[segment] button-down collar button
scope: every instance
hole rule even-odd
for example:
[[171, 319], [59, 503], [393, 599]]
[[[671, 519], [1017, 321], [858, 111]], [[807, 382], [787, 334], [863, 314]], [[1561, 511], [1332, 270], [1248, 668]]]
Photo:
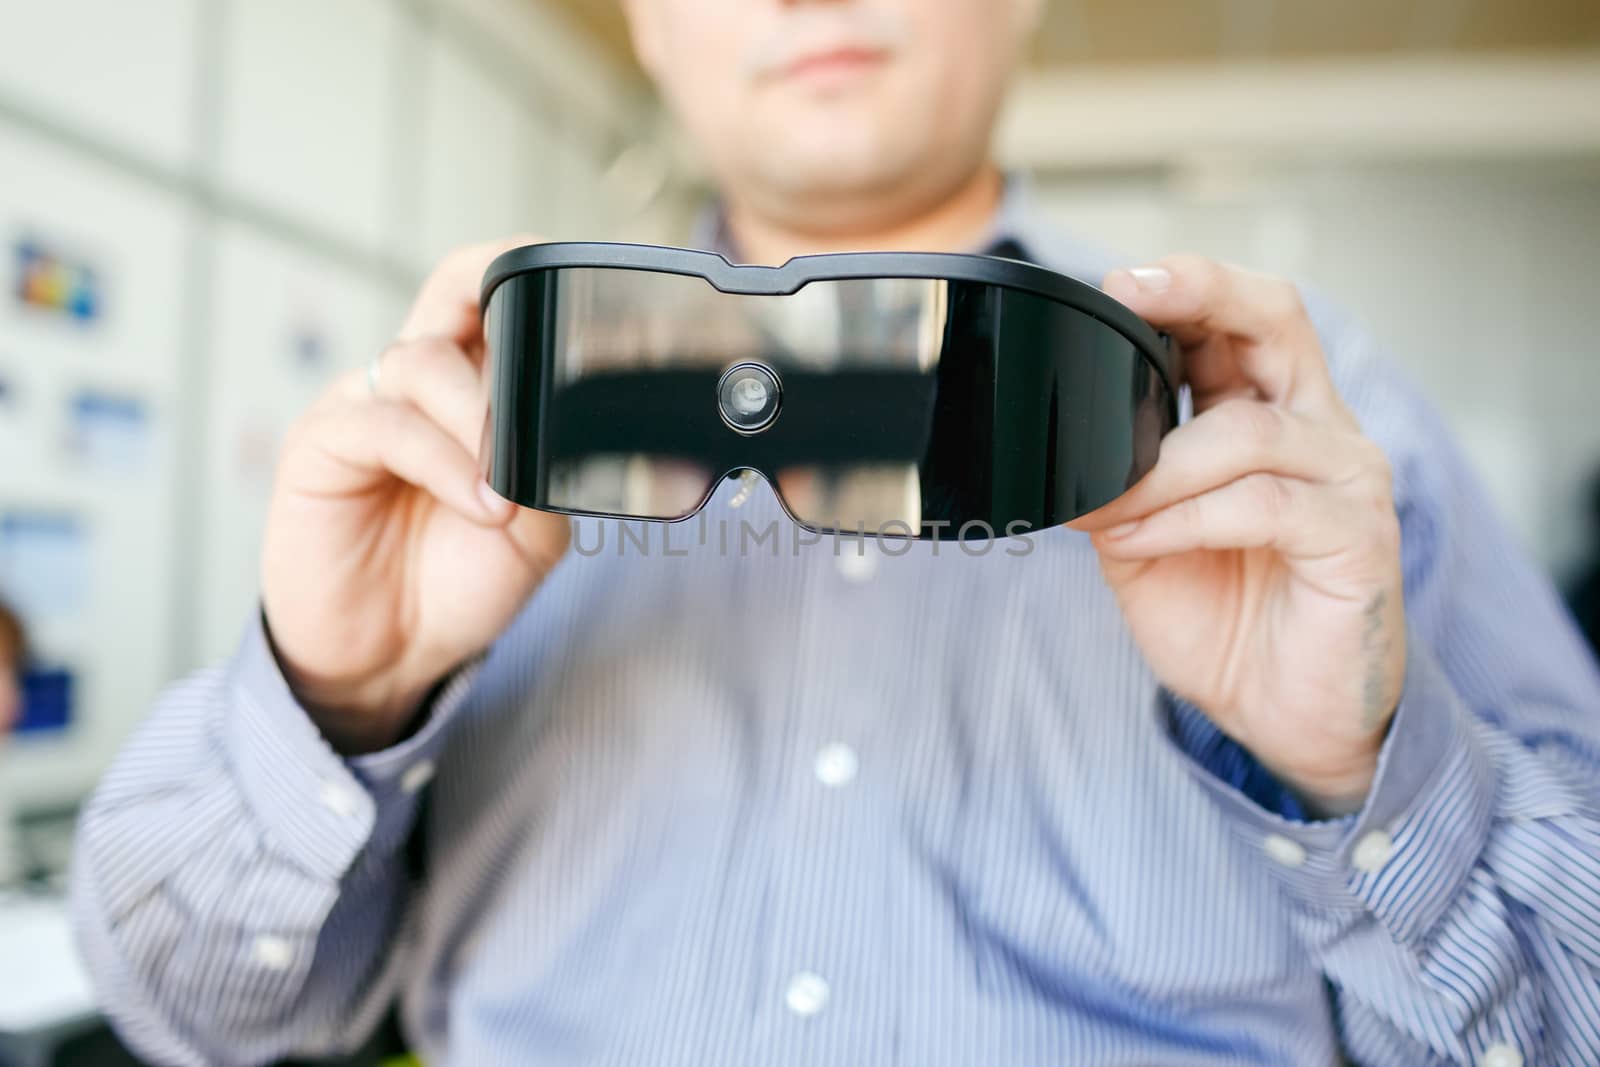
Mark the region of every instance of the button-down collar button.
[[1306, 851], [1299, 843], [1285, 836], [1275, 833], [1266, 835], [1261, 845], [1267, 856], [1278, 864], [1287, 868], [1296, 868], [1302, 865], [1306, 858]]
[[328, 781], [322, 784], [319, 793], [319, 799], [324, 806], [341, 817], [350, 817], [356, 813], [358, 804], [356, 797], [346, 788], [339, 783]]
[[1365, 873], [1373, 873], [1381, 869], [1393, 855], [1394, 845], [1391, 835], [1381, 830], [1374, 830], [1363, 836], [1357, 843], [1351, 855], [1352, 866]]
[[254, 940], [252, 950], [257, 963], [268, 970], [277, 971], [284, 971], [292, 964], [294, 956], [293, 948], [289, 941], [281, 937], [270, 935], [261, 935]]
[[435, 765], [431, 760], [424, 759], [407, 769], [400, 779], [399, 785], [405, 794], [415, 794], [427, 785], [433, 778], [436, 770]]

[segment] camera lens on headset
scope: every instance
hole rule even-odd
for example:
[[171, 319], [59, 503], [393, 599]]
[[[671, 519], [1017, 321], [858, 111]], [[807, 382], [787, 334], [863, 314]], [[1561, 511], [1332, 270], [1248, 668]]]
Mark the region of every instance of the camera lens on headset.
[[746, 362], [731, 366], [719, 380], [717, 391], [719, 412], [725, 424], [739, 433], [752, 434], [767, 428], [776, 418], [781, 400], [781, 386], [775, 373], [763, 364]]

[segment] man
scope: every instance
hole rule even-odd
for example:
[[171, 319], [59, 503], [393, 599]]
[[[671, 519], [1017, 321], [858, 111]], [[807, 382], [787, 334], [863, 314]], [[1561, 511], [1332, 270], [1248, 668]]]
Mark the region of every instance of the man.
[[21, 674], [26, 656], [25, 632], [20, 619], [5, 603], [0, 602], [0, 735], [7, 733], [21, 717]]
[[[474, 293], [492, 247], [450, 257], [427, 282], [397, 340], [367, 372], [338, 381], [286, 441], [265, 541], [262, 617], [229, 665], [182, 683], [161, 702], [86, 809], [74, 882], [82, 939], [108, 1009], [132, 1042], [163, 1063], [254, 1064], [357, 1042], [397, 998], [406, 1035], [428, 1062], [472, 1064], [877, 1064], [1600, 1063], [1600, 683], [1550, 589], [1500, 528], [1438, 421], [1351, 325], [1285, 283], [1186, 255], [1119, 271], [1032, 221], [986, 159], [1006, 75], [1038, 11], [1031, 0], [636, 0], [628, 5], [638, 54], [708, 158], [725, 198], [709, 242], [750, 262], [839, 249], [1002, 249], [1093, 280], [1186, 343], [1195, 417], [1166, 438], [1154, 472], [1103, 511], [1034, 538], [1031, 553], [838, 555], [827, 541], [793, 554], [577, 555], [565, 519], [516, 509], [486, 492], [476, 472], [482, 343]], [[771, 493], [715, 498], [711, 519], [776, 515]]]
[[[0, 757], [3, 757], [7, 737], [22, 716], [21, 676], [27, 657], [26, 633], [20, 618], [6, 603], [0, 600]], [[6, 793], [4, 779], [0, 775], [0, 886], [17, 877], [17, 858], [11, 799]]]

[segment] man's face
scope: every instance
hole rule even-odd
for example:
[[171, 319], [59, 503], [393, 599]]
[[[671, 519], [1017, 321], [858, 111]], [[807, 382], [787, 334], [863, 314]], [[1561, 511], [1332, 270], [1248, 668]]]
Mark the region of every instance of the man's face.
[[990, 133], [1015, 56], [1039, 9], [1036, 0], [627, 0], [639, 56], [729, 192], [780, 210], [790, 203], [810, 211], [830, 200], [881, 199], [886, 190], [969, 177], [988, 150]]

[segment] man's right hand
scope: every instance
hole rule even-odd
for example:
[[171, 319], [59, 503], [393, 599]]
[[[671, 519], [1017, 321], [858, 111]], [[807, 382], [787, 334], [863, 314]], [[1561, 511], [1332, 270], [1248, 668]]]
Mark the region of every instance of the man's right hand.
[[447, 257], [426, 281], [398, 337], [380, 358], [374, 391], [366, 368], [338, 378], [289, 431], [280, 460], [265, 535], [262, 582], [264, 614], [280, 665], [293, 691], [337, 750], [351, 754], [384, 748], [398, 740], [423, 699], [445, 675], [492, 643], [568, 547], [570, 527], [562, 516], [517, 508], [492, 492], [481, 477], [477, 459], [485, 417], [484, 350], [478, 292], [483, 271], [498, 253], [537, 239], [525, 238], [464, 249]]

